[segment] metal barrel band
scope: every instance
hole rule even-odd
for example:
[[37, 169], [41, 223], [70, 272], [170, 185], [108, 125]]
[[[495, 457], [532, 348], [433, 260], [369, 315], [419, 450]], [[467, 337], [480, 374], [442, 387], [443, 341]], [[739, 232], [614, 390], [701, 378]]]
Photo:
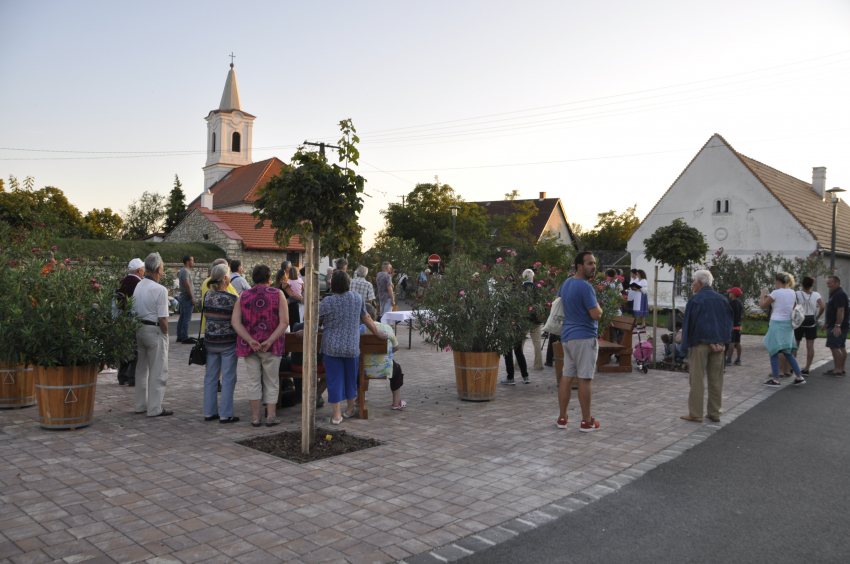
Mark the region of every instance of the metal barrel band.
[[88, 418], [93, 418], [93, 413], [91, 414], [86, 414], [74, 417], [63, 418], [53, 417], [39, 417], [43, 421], [69, 421]]
[[22, 369], [0, 369], [0, 373], [4, 373], [23, 372], [31, 371], [34, 369], [32, 368], [26, 368]]
[[96, 385], [96, 381], [88, 384], [59, 386], [48, 386], [36, 384], [35, 385], [36, 388], [45, 389], [72, 389], [90, 387]]
[[2, 406], [2, 402], [12, 401], [17, 400], [35, 400], [36, 396], [37, 395], [31, 395], [33, 396], [28, 396], [13, 398], [0, 398], [0, 406]]

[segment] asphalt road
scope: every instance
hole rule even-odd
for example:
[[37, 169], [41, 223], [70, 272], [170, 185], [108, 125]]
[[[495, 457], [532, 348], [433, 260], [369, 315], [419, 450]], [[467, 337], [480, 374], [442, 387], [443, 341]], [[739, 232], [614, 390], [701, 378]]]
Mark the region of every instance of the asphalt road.
[[457, 561], [464, 564], [567, 563], [726, 563], [850, 563], [850, 378], [835, 379], [819, 375], [832, 363], [827, 364], [800, 387], [785, 387], [692, 449], [602, 499], [549, 524]]

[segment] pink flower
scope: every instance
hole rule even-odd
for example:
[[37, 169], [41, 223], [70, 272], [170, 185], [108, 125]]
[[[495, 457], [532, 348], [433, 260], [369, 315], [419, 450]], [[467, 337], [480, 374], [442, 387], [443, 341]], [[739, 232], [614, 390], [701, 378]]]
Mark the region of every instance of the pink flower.
[[58, 246], [54, 245], [50, 248], [54, 251], [56, 251], [58, 248]]
[[39, 251], [39, 249], [37, 248], [32, 248], [32, 252], [34, 253], [38, 253]]
[[517, 256], [516, 252], [512, 252], [511, 254], [513, 255], [511, 256], [515, 256], [513, 257]]
[[536, 285], [538, 288], [542, 287], [542, 284], [539, 283]]
[[497, 263], [502, 262], [502, 258], [500, 256], [496, 261]]
[[67, 259], [64, 260], [65, 264], [69, 264], [70, 263], [70, 259], [65, 258]]
[[94, 279], [91, 279], [92, 284], [93, 283], [96, 283], [96, 279], [92, 278]]
[[515, 322], [511, 322], [511, 325], [515, 325]]
[[460, 291], [460, 295], [462, 296], [465, 295], [465, 291]]
[[533, 311], [533, 306], [529, 306], [529, 311]]
[[100, 287], [99, 284], [94, 284], [94, 288], [97, 289]]
[[597, 289], [602, 290], [604, 289], [604, 286], [602, 285], [597, 285]]
[[606, 281], [609, 282], [612, 280], [612, 277], [608, 276], [606, 276]]
[[552, 303], [551, 305], [551, 302], [547, 302], [547, 306], [550, 307], [551, 307]]
[[451, 351], [451, 347], [450, 346], [446, 346], [444, 350], [447, 351], [445, 352]]
[[540, 265], [541, 267], [541, 262], [536, 262], [533, 266], [535, 269], [539, 267]]

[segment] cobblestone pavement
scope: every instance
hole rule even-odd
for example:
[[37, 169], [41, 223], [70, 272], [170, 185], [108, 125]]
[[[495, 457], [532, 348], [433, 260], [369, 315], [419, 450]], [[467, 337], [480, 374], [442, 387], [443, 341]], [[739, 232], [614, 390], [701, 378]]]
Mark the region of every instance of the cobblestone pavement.
[[[241, 562], [333, 562], [364, 563], [397, 561], [433, 549], [501, 523], [602, 481], [664, 449], [704, 426], [679, 419], [686, 411], [687, 375], [660, 371], [597, 375], [593, 387], [593, 413], [603, 426], [598, 433], [580, 434], [577, 396], [572, 398], [569, 430], [556, 429], [557, 403], [553, 367], [531, 372], [530, 385], [500, 386], [492, 403], [468, 403], [457, 400], [451, 354], [432, 351], [415, 336], [412, 350], [407, 349], [407, 332], [400, 329], [401, 349], [396, 357], [406, 373], [402, 396], [409, 404], [403, 412], [389, 410], [391, 395], [386, 381], [370, 384], [370, 420], [346, 420], [343, 429], [386, 442], [385, 446], [299, 466], [233, 444], [234, 440], [299, 427], [301, 406], [278, 411], [284, 425], [271, 429], [250, 427], [244, 382], [236, 386], [236, 413], [243, 421], [231, 426], [202, 422], [202, 367], [187, 366], [189, 347], [171, 343], [170, 374], [164, 405], [176, 413], [170, 418], [149, 418], [133, 414], [132, 389], [118, 386], [113, 374], [99, 377], [94, 425], [75, 431], [47, 431], [38, 427], [36, 407], [0, 413], [0, 563], [77, 562]], [[729, 368], [724, 387], [724, 408], [728, 410], [762, 391], [769, 364], [760, 337], [744, 337], [744, 366]], [[816, 361], [829, 356], [822, 339], [818, 340]], [[331, 412], [328, 405], [318, 411], [326, 423]], [[524, 349], [531, 365], [531, 343]]]

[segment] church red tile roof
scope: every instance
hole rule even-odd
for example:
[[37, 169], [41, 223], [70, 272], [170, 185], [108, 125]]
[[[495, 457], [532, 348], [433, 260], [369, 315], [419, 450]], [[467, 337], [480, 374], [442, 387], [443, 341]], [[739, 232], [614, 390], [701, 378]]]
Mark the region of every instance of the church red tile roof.
[[251, 214], [243, 212], [231, 212], [219, 210], [213, 211], [200, 207], [196, 209], [206, 217], [229, 238], [242, 241], [243, 249], [248, 250], [298, 251], [303, 252], [305, 248], [298, 236], [293, 237], [285, 248], [278, 246], [274, 240], [274, 230], [271, 226], [270, 221], [265, 221], [263, 228], [255, 229], [257, 221]]
[[[257, 191], [263, 186], [286, 165], [275, 157], [266, 160], [235, 168], [210, 188], [210, 191], [213, 195], [213, 204], [215, 209], [244, 202], [252, 203], [258, 199]], [[189, 210], [200, 207], [200, 195], [187, 206]]]

